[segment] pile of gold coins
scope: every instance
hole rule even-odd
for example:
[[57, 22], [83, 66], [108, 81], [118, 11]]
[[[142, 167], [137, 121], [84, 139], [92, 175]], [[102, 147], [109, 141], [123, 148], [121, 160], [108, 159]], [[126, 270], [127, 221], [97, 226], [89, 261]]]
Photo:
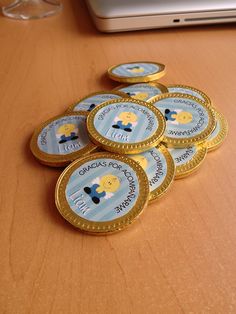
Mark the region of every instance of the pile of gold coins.
[[108, 70], [108, 76], [115, 81], [125, 83], [114, 90], [97, 92], [88, 95], [69, 107], [65, 113], [48, 120], [38, 127], [33, 134], [30, 145], [32, 152], [40, 163], [54, 167], [62, 167], [67, 166], [58, 179], [55, 192], [55, 202], [60, 213], [70, 223], [82, 231], [94, 234], [107, 234], [121, 230], [133, 222], [141, 213], [149, 202], [158, 200], [170, 187], [174, 179], [185, 177], [195, 171], [203, 162], [207, 152], [217, 148], [225, 139], [228, 129], [227, 123], [223, 115], [217, 111], [206, 94], [195, 88], [183, 85], [172, 85], [164, 86], [156, 81], [165, 74], [165, 66], [159, 63], [151, 62], [133, 62], [114, 66]]

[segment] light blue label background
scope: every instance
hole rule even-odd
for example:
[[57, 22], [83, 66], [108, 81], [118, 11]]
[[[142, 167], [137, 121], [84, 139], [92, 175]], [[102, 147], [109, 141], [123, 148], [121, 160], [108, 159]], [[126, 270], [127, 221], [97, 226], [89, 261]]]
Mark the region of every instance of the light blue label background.
[[218, 135], [220, 132], [220, 123], [218, 118], [217, 117], [216, 126], [214, 130], [207, 139], [207, 140], [211, 140], [217, 136], [218, 136]]
[[168, 91], [171, 93], [181, 93], [190, 95], [198, 98], [203, 101], [205, 101], [205, 100], [200, 93], [197, 92], [193, 90], [187, 88], [177, 87], [168, 87]]
[[[150, 63], [128, 63], [126, 64], [125, 64], [118, 66], [112, 70], [112, 73], [119, 76], [130, 77], [136, 77], [145, 76], [159, 72], [160, 69], [158, 65]], [[130, 68], [137, 67], [137, 66], [144, 69], [144, 70], [145, 71], [136, 73], [128, 69]]]
[[141, 156], [145, 158], [147, 162], [147, 166], [146, 169], [143, 168], [147, 175], [149, 181], [150, 191], [151, 192], [158, 188], [163, 182], [166, 177], [167, 173], [167, 163], [165, 157], [157, 148], [154, 148], [140, 154], [132, 155], [132, 157], [139, 156]]
[[178, 149], [170, 148], [168, 148], [169, 151], [171, 155], [174, 160], [176, 166], [180, 166], [187, 163], [188, 162], [193, 158], [197, 151], [196, 147], [194, 146], [191, 147]]
[[[90, 143], [91, 143], [89, 139], [86, 124], [86, 117], [82, 116], [66, 116], [52, 122], [43, 129], [39, 135], [37, 141], [38, 146], [40, 150], [46, 153], [51, 154], [55, 154], [64, 155], [72, 153], [81, 149]], [[78, 139], [68, 141], [65, 143], [59, 144], [60, 139], [57, 133], [58, 128], [63, 125], [70, 123], [77, 125], [78, 131], [77, 135]]]
[[[110, 221], [123, 216], [129, 212], [134, 206], [137, 200], [139, 193], [139, 185], [137, 175], [130, 166], [120, 161], [106, 158], [107, 159], [98, 159], [89, 161], [78, 168], [71, 176], [66, 187], [66, 198], [70, 207], [75, 213], [81, 217], [91, 221], [98, 222]], [[94, 203], [89, 195], [84, 192], [84, 187], [90, 187], [93, 185], [92, 181], [97, 178], [100, 178], [109, 174], [116, 175], [120, 181], [120, 186], [116, 192], [115, 191], [110, 199], [101, 198], [99, 204]], [[122, 204], [127, 198], [131, 190], [129, 182], [133, 180], [135, 184], [133, 192], [134, 197], [130, 199], [128, 206], [118, 213], [117, 212], [116, 207]], [[127, 177], [129, 172], [131, 175], [128, 179], [122, 171], [127, 170]], [[82, 213], [84, 209], [86, 213]]]
[[73, 109], [73, 111], [88, 111], [89, 108], [91, 104], [95, 104], [95, 106], [96, 106], [102, 103], [110, 100], [122, 98], [121, 96], [111, 93], [110, 94], [106, 93], [107, 94], [98, 94], [87, 98], [76, 104], [76, 105]]
[[[158, 126], [158, 122], [156, 117], [152, 111], [145, 107], [141, 106], [128, 102], [124, 102], [117, 104], [112, 104], [100, 109], [96, 114], [94, 120], [94, 124], [97, 131], [104, 137], [110, 140], [121, 143], [136, 143], [148, 139], [157, 130]], [[126, 132], [125, 130], [112, 128], [114, 127], [111, 126], [116, 124], [115, 119], [123, 112], [132, 112], [136, 114], [138, 118], [136, 126], [132, 126], [132, 132]], [[148, 116], [152, 124], [151, 127], [149, 124]], [[145, 110], [146, 114], [139, 110]], [[146, 129], [150, 127], [151, 130]], [[118, 138], [118, 135], [122, 137]], [[99, 118], [103, 117], [103, 119]]]
[[[209, 119], [207, 110], [202, 106], [196, 102], [192, 100], [181, 98], [165, 98], [167, 99], [162, 99], [152, 104], [156, 107], [161, 111], [165, 117], [165, 109], [169, 109], [171, 111], [177, 110], [181, 110], [189, 112], [192, 114], [192, 122], [185, 124], [180, 124], [176, 125], [171, 123], [170, 121], [166, 121], [166, 127], [165, 136], [173, 138], [185, 138], [183, 137], [189, 138], [193, 137], [201, 133], [207, 128]], [[197, 130], [193, 130], [198, 124], [199, 122], [200, 124]]]
[[[138, 99], [138, 94], [141, 93], [146, 93], [147, 95], [146, 97], [141, 99], [141, 100], [145, 101], [157, 95], [162, 93], [160, 89], [156, 86], [154, 86], [144, 83], [139, 83], [141, 84], [136, 84], [127, 86], [120, 89], [119, 90], [126, 93], [131, 93], [130, 96], [134, 98], [137, 97]], [[132, 94], [136, 94], [134, 95], [132, 95]]]

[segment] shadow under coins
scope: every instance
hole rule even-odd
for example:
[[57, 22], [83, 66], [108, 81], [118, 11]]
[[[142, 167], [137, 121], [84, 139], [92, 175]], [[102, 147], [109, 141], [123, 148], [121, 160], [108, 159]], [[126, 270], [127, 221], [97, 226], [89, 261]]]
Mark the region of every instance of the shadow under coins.
[[105, 90], [109, 90], [111, 91], [121, 85], [122, 85], [122, 83], [111, 80], [108, 76], [107, 73], [103, 73], [98, 80], [99, 80], [100, 85], [103, 86], [104, 91]]

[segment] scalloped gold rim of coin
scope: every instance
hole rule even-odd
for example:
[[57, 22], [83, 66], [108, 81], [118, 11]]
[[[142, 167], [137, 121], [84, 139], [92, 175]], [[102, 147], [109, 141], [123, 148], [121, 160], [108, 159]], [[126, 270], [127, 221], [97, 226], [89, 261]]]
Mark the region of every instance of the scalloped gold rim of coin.
[[207, 137], [211, 134], [214, 129], [216, 125], [215, 111], [214, 110], [211, 105], [208, 104], [202, 101], [198, 98], [187, 94], [177, 93], [167, 93], [165, 94], [161, 94], [153, 97], [149, 100], [147, 102], [158, 108], [159, 107], [154, 105], [157, 101], [168, 98], [182, 98], [191, 100], [196, 102], [203, 107], [205, 108], [208, 113], [208, 126], [199, 134], [195, 136], [187, 138], [188, 137], [176, 138], [172, 138], [164, 135], [163, 140], [163, 142], [167, 144], [168, 147], [177, 148], [182, 148], [196, 144], [199, 144], [205, 141]]
[[[71, 164], [63, 171], [58, 180], [56, 185], [55, 192], [55, 200], [56, 206], [61, 215], [70, 223], [84, 232], [96, 235], [108, 234], [119, 231], [127, 227], [138, 218], [138, 216], [142, 213], [148, 202], [149, 188], [149, 184], [147, 176], [142, 167], [128, 157], [116, 154], [108, 153], [100, 152], [102, 153], [95, 153], [88, 156], [83, 157], [75, 161]], [[112, 221], [98, 222], [90, 221], [81, 217], [74, 212], [70, 207], [66, 199], [65, 190], [69, 180], [74, 171], [83, 164], [88, 161], [95, 160], [100, 158], [105, 159], [113, 159], [125, 163], [133, 169], [137, 176], [139, 184], [139, 194], [136, 202], [133, 207], [128, 213], [121, 217], [111, 220]]]
[[[211, 98], [210, 100], [209, 96], [202, 91], [194, 87], [186, 85], [180, 84], [170, 84], [166, 86], [168, 90], [169, 87], [178, 88], [188, 89], [200, 94], [203, 97], [204, 101], [210, 105], [212, 105]], [[203, 99], [198, 98], [201, 100]], [[184, 92], [183, 94], [185, 94]], [[194, 97], [196, 97], [195, 95]]]
[[204, 143], [199, 145], [193, 145], [195, 146], [197, 150], [196, 152], [190, 160], [184, 164], [179, 166], [176, 166], [176, 171], [174, 180], [175, 179], [180, 179], [185, 177], [191, 174], [197, 170], [201, 165], [205, 159], [205, 158], [207, 154], [207, 149]]
[[[107, 72], [108, 76], [113, 80], [120, 82], [127, 83], [140, 83], [154, 81], [159, 79], [163, 76], [164, 76], [166, 72], [166, 66], [160, 63], [148, 61], [138, 61], [136, 62], [131, 62], [123, 63], [116, 65], [110, 67]], [[120, 76], [113, 73], [111, 71], [118, 67], [125, 64], [137, 64], [139, 63], [147, 63], [157, 65], [160, 69], [159, 71], [149, 75], [145, 76], [130, 77], [124, 76]]]
[[[128, 84], [122, 84], [112, 90], [117, 90], [122, 92], [124, 93], [126, 93], [120, 90], [120, 89], [131, 86], [135, 86], [137, 84], [145, 84], [155, 87], [157, 87], [163, 94], [168, 92], [168, 88], [164, 85], [158, 82], [144, 82], [144, 83]], [[130, 96], [131, 98], [136, 99], [135, 97], [131, 96]], [[149, 101], [147, 100], [149, 99], [145, 100], [145, 101]]]
[[[162, 140], [165, 129], [166, 123], [165, 125], [165, 120], [163, 116], [159, 110], [150, 104], [146, 102], [141, 101], [131, 98], [127, 99], [115, 99], [107, 102], [103, 104], [99, 105], [90, 112], [87, 119], [87, 125], [88, 131], [92, 141], [106, 150], [111, 152], [127, 154], [134, 154], [142, 152], [147, 150], [158, 145]], [[94, 125], [94, 119], [99, 110], [103, 108], [112, 104], [117, 104], [127, 102], [145, 107], [152, 111], [156, 118], [157, 118], [158, 124], [157, 130], [153, 133], [150, 137], [143, 141], [135, 143], [128, 143], [128, 144], [112, 141], [106, 138], [99, 133], [96, 129]]]
[[[110, 90], [112, 91], [100, 91], [91, 93], [82, 98], [81, 98], [77, 101], [76, 101], [71, 105], [70, 105], [66, 111], [66, 112], [70, 113], [72, 112], [83, 111], [87, 112], [87, 111], [82, 109], [74, 110], [75, 108], [76, 107], [81, 105], [79, 104], [88, 98], [98, 95], [105, 94], [113, 94], [119, 96], [121, 96], [121, 98], [130, 98], [127, 94], [121, 91], [116, 90], [118, 91]], [[106, 102], [107, 101], [104, 101], [97, 105], [97, 106]], [[110, 101], [109, 99], [108, 101]]]
[[214, 108], [215, 114], [216, 114], [216, 118], [219, 122], [220, 126], [220, 130], [218, 134], [210, 140], [206, 140], [205, 144], [209, 152], [214, 150], [218, 148], [223, 142], [227, 136], [228, 132], [228, 124], [226, 119], [225, 116]]
[[42, 123], [41, 125], [36, 128], [32, 136], [30, 143], [30, 147], [33, 154], [38, 161], [43, 164], [46, 165], [54, 167], [62, 167], [68, 165], [68, 164], [76, 159], [97, 149], [97, 146], [93, 143], [92, 142], [87, 145], [79, 150], [75, 152], [68, 154], [64, 155], [56, 154], [50, 154], [46, 153], [39, 149], [37, 142], [38, 138], [38, 137], [44, 128], [51, 123], [64, 117], [71, 116], [83, 116], [87, 117], [88, 115], [89, 114], [83, 111], [78, 111], [76, 112], [67, 113], [59, 115], [58, 115]]

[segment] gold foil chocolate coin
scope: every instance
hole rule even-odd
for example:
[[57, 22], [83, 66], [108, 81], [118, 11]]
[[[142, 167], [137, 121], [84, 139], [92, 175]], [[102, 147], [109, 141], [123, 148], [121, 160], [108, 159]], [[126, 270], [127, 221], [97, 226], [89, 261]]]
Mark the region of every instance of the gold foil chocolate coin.
[[168, 89], [163, 85], [159, 83], [154, 82], [150, 83], [140, 83], [128, 85], [121, 85], [116, 89], [127, 94], [127, 96], [134, 98], [139, 100], [146, 101], [153, 97], [163, 93], [167, 93]]
[[147, 102], [149, 102], [161, 111], [166, 121], [166, 129], [163, 140], [167, 145], [169, 147], [173, 147], [178, 148], [191, 146], [195, 144], [203, 142], [211, 134], [214, 129], [216, 124], [215, 113], [210, 105], [191, 95], [175, 93], [167, 93], [154, 97]]
[[66, 168], [59, 178], [56, 186], [55, 195], [56, 205], [61, 215], [70, 223], [82, 231], [95, 234], [107, 234], [121, 230], [131, 224], [141, 213], [147, 204], [149, 193], [149, 186], [147, 177], [142, 167], [132, 160], [124, 156], [108, 153], [95, 153], [77, 160]]
[[148, 150], [149, 149], [156, 146], [162, 139], [165, 129], [165, 120], [160, 111], [153, 106], [145, 102], [144, 102], [129, 98], [125, 99], [112, 100], [96, 107], [93, 111], [91, 111], [88, 117], [87, 122], [88, 131], [92, 141], [106, 150], [119, 153], [128, 154], [133, 154]]
[[147, 82], [159, 79], [160, 78], [165, 74], [165, 65], [159, 63], [146, 61], [141, 61], [139, 62], [135, 62], [125, 63], [113, 66], [112, 67], [108, 69], [108, 76], [113, 80], [126, 83], [136, 83]]
[[67, 112], [78, 111], [84, 111], [89, 112], [93, 110], [96, 106], [110, 100], [129, 97], [126, 93], [116, 90], [118, 91], [107, 91], [95, 92], [88, 95], [82, 98], [78, 101], [76, 102], [68, 108]]
[[167, 85], [168, 92], [171, 93], [178, 93], [187, 94], [198, 98], [204, 102], [211, 104], [211, 101], [208, 95], [207, 95], [202, 91], [194, 87], [185, 85], [177, 84], [169, 84], [171, 85]]
[[95, 144], [92, 143], [88, 135], [86, 124], [87, 112], [79, 112], [70, 113], [57, 116], [45, 122], [36, 129], [31, 139], [30, 147], [33, 154], [41, 163], [51, 166], [58, 167], [67, 165], [72, 161], [84, 155], [93, 151], [97, 148]]

